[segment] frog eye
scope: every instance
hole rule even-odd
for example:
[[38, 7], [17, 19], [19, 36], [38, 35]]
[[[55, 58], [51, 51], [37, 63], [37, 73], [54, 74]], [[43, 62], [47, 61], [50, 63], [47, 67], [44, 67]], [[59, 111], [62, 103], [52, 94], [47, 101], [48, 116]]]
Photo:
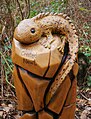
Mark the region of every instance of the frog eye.
[[31, 30], [31, 33], [35, 33], [35, 28], [31, 28], [30, 32]]

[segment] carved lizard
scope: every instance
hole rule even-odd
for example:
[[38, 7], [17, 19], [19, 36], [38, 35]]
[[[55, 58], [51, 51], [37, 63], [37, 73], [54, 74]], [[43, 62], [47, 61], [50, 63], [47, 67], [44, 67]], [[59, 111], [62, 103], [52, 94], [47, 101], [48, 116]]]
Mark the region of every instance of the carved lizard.
[[[48, 45], [52, 43], [54, 40], [52, 36], [52, 33], [64, 34], [66, 37], [66, 42], [68, 42], [69, 46], [69, 52], [65, 62], [62, 67], [57, 80], [55, 79], [51, 86], [47, 95], [47, 104], [55, 93], [58, 88], [62, 82], [65, 78], [72, 68], [75, 62], [78, 50], [78, 36], [76, 35], [76, 31], [74, 26], [70, 19], [66, 14], [60, 13], [59, 14], [55, 13], [56, 14], [50, 13], [41, 13], [36, 16], [30, 19], [26, 19], [20, 22], [20, 23], [16, 29], [15, 30], [14, 34], [14, 38], [22, 43], [29, 44], [38, 41], [43, 35], [47, 37], [49, 43]], [[47, 47], [46, 45], [45, 48]], [[59, 47], [58, 50], [60, 49]]]

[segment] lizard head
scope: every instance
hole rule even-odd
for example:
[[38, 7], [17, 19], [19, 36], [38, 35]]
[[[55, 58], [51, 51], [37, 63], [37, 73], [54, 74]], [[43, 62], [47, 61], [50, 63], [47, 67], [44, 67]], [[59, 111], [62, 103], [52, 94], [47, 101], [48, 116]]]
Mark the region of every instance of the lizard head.
[[36, 41], [40, 38], [42, 33], [41, 29], [38, 24], [36, 24], [33, 20], [29, 19], [24, 19], [26, 20], [21, 21], [17, 27], [16, 28], [14, 34], [14, 38], [20, 42], [23, 43], [28, 44], [32, 43]]

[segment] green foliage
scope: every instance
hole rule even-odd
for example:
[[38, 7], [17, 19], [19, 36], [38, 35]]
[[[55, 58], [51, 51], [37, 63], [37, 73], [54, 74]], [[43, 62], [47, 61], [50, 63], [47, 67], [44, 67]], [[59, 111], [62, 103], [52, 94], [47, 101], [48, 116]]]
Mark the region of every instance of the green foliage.
[[52, 1], [50, 7], [51, 5], [50, 9], [51, 7], [52, 12], [57, 12], [57, 13], [61, 12], [66, 9], [64, 5], [64, 2], [62, 1]]
[[19, 22], [21, 21], [21, 18], [18, 16], [16, 16], [16, 25], [20, 23]]
[[[79, 50], [81, 52], [83, 52], [86, 57], [87, 57], [89, 65], [91, 64], [91, 48], [90, 47], [85, 45], [86, 46], [82, 46]], [[87, 85], [90, 86], [91, 86], [91, 78], [90, 74], [88, 74], [87, 79]]]
[[33, 10], [31, 11], [30, 12], [30, 17], [35, 17], [33, 16], [37, 15], [37, 10]]
[[82, 97], [79, 95], [77, 95], [77, 98], [80, 99]]
[[88, 76], [87, 79], [87, 84], [90, 88], [91, 86], [91, 76]]
[[[79, 40], [79, 42], [81, 42], [85, 45], [81, 45], [79, 49], [79, 51], [83, 53], [87, 58], [88, 59], [89, 67], [91, 64], [91, 46], [90, 48], [91, 39], [88, 38], [90, 37], [88, 37], [91, 31], [90, 32], [90, 28], [89, 24], [85, 23], [83, 26], [83, 32], [82, 36]], [[90, 86], [91, 86], [91, 76], [88, 72], [87, 78], [87, 85]], [[84, 9], [80, 9], [83, 10], [84, 12]], [[91, 71], [87, 71], [89, 72]]]
[[81, 46], [79, 50], [79, 51], [84, 53], [84, 55], [88, 58], [89, 62], [90, 65], [91, 61], [91, 48], [90, 47], [85, 45], [86, 46]]
[[84, 11], [88, 12], [88, 10], [83, 7], [78, 8], [82, 11]]
[[36, 1], [31, 1], [31, 5], [30, 16], [28, 17], [32, 17], [36, 15], [41, 12], [51, 12], [56, 13], [54, 12], [58, 13], [63, 12], [66, 8], [66, 4], [67, 0], [59, 1], [61, 0], [50, 0], [50, 2], [47, 1], [44, 3], [39, 0], [39, 1], [34, 2]]

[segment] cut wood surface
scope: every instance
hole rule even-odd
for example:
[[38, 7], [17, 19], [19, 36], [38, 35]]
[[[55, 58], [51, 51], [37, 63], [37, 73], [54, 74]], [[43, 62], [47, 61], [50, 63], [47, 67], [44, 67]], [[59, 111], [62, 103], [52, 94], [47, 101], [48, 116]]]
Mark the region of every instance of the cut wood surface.
[[57, 48], [62, 42], [60, 37], [56, 35], [54, 35], [54, 37], [55, 41], [51, 44], [51, 48], [49, 49], [44, 47], [42, 41], [43, 43], [43, 39], [45, 43], [46, 42], [47, 42], [47, 38], [46, 41], [45, 42], [45, 38], [45, 37], [40, 39], [39, 42], [32, 44], [28, 45], [24, 45], [20, 43], [14, 39], [13, 42], [12, 55], [12, 59], [14, 63], [33, 73], [40, 76], [44, 76], [48, 78], [52, 78], [55, 74], [60, 64], [62, 59], [63, 53], [59, 52]]

